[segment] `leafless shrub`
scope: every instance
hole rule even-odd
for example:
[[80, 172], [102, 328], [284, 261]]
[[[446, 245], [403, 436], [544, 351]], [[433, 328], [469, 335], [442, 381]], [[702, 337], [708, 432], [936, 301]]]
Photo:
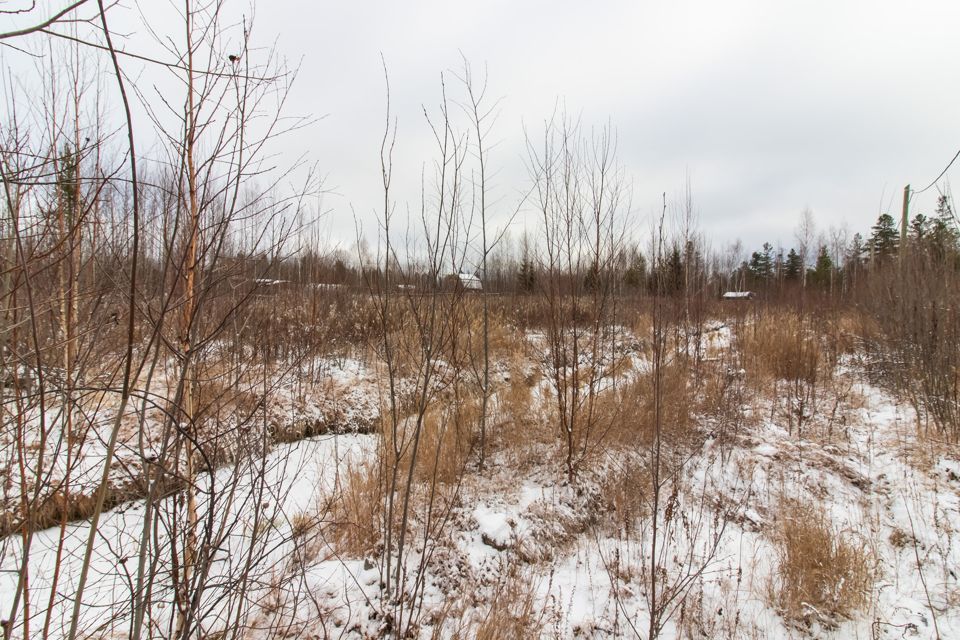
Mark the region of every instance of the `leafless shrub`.
[[960, 358], [956, 345], [960, 339], [960, 312], [955, 305], [960, 289], [960, 273], [953, 262], [917, 249], [903, 257], [901, 265], [891, 265], [872, 274], [862, 293], [862, 305], [869, 317], [870, 324], [862, 327], [862, 336], [870, 359], [869, 364], [878, 381], [894, 389], [911, 402], [921, 417], [922, 424], [932, 423], [938, 433], [954, 443], [960, 438]]
[[573, 481], [585, 457], [596, 444], [595, 404], [603, 385], [601, 362], [610, 355], [616, 337], [606, 332], [616, 316], [614, 268], [622, 239], [621, 216], [623, 189], [622, 177], [616, 161], [616, 141], [612, 129], [606, 128], [589, 139], [581, 135], [577, 124], [564, 117], [546, 124], [542, 143], [527, 139], [529, 164], [537, 208], [543, 222], [543, 274], [539, 288], [546, 300], [548, 313], [545, 325], [546, 349], [543, 360], [547, 363], [568, 481]]

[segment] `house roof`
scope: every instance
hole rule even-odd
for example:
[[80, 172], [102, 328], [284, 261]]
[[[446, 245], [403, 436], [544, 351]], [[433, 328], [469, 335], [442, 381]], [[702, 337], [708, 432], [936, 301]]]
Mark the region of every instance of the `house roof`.
[[477, 276], [469, 273], [459, 273], [457, 274], [451, 274], [458, 278], [463, 287], [469, 289], [482, 289], [481, 279]]

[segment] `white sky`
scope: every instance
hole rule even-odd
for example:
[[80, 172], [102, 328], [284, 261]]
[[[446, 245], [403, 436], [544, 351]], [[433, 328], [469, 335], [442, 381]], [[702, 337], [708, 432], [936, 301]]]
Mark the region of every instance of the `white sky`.
[[[430, 160], [430, 137], [420, 107], [438, 104], [440, 72], [460, 68], [462, 52], [478, 71], [487, 65], [491, 96], [503, 99], [493, 139], [495, 216], [505, 217], [529, 183], [524, 166], [523, 125], [535, 132], [560, 99], [587, 127], [611, 122], [617, 132], [620, 159], [632, 183], [632, 208], [638, 225], [660, 206], [661, 193], [678, 194], [689, 174], [701, 228], [715, 248], [739, 237], [750, 250], [765, 241], [790, 246], [801, 209], [809, 206], [820, 229], [847, 223], [851, 231], [867, 231], [881, 209], [898, 214], [903, 185], [926, 186], [960, 147], [958, 93], [960, 2], [924, 0], [909, 3], [885, 1], [570, 2], [566, 1], [308, 2], [262, 0], [257, 4], [254, 41], [267, 46], [275, 39], [281, 54], [302, 66], [288, 106], [290, 112], [325, 117], [281, 144], [284, 158], [307, 154], [327, 177], [326, 228], [331, 241], [348, 246], [354, 238], [353, 210], [367, 229], [381, 198], [378, 154], [385, 110], [381, 52], [389, 68], [394, 113], [399, 121], [395, 182], [398, 199], [416, 209], [422, 163]], [[934, 189], [915, 199], [913, 211], [931, 212], [937, 194]], [[125, 46], [135, 51], [141, 41], [133, 25]], [[249, 13], [248, 3], [227, 3], [232, 11]], [[148, 14], [162, 1], [141, 2]], [[153, 27], [164, 31], [167, 18], [157, 17]], [[531, 216], [517, 224], [536, 227]]]

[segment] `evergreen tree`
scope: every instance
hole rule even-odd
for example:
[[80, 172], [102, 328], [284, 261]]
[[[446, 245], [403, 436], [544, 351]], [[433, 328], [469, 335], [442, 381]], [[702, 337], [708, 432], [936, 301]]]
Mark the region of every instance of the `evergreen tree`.
[[66, 144], [60, 158], [57, 185], [58, 204], [68, 215], [72, 213], [76, 204], [79, 190], [77, 174], [78, 155], [73, 152], [71, 145]]
[[533, 291], [536, 285], [536, 273], [535, 266], [529, 256], [524, 256], [521, 261], [518, 271], [517, 276], [518, 285], [520, 290], [525, 292], [529, 292]]
[[348, 274], [348, 269], [343, 260], [339, 258], [335, 260], [333, 267], [334, 275], [334, 283], [342, 284], [346, 282]]
[[889, 214], [884, 213], [879, 216], [876, 224], [871, 228], [872, 234], [869, 241], [869, 245], [873, 259], [878, 262], [883, 262], [896, 255], [899, 244], [899, 234], [893, 217]]
[[816, 286], [827, 287], [830, 283], [834, 266], [831, 258], [825, 245], [821, 245], [819, 249], [817, 259], [814, 268], [808, 271], [808, 280]]
[[949, 200], [948, 196], [942, 194], [938, 199], [938, 203], [936, 211], [936, 220], [940, 222], [944, 225], [956, 229], [956, 219]]
[[646, 278], [646, 261], [643, 255], [634, 248], [631, 251], [628, 261], [628, 266], [624, 274], [624, 284], [628, 287], [636, 289], [642, 285]]
[[843, 277], [845, 282], [849, 285], [856, 283], [858, 275], [861, 271], [865, 255], [869, 254], [861, 233], [855, 233], [846, 250], [843, 260]]
[[769, 281], [773, 274], [773, 246], [769, 243], [764, 243], [761, 252], [753, 252], [749, 265], [749, 269], [752, 279], [756, 282], [761, 283], [765, 283]]
[[684, 263], [679, 246], [675, 245], [671, 251], [666, 264], [665, 283], [665, 288], [667, 293], [675, 293], [681, 290], [683, 286], [683, 273]]
[[911, 239], [922, 244], [929, 234], [931, 222], [926, 216], [919, 212], [912, 220], [910, 223], [910, 231]]
[[850, 244], [844, 261], [845, 267], [849, 267], [856, 268], [862, 265], [864, 259], [869, 256], [869, 247], [864, 243], [862, 234], [856, 232], [853, 237]]
[[950, 202], [946, 195], [941, 195], [938, 200], [938, 204], [935, 217], [932, 221], [929, 235], [933, 250], [937, 259], [944, 260], [951, 254], [955, 254], [959, 251], [960, 236]]
[[588, 269], [584, 279], [584, 291], [591, 292], [599, 289], [601, 285], [601, 276], [599, 266], [595, 261]]
[[524, 233], [521, 240], [521, 257], [517, 275], [517, 282], [520, 290], [526, 292], [532, 292], [536, 286], [536, 267], [534, 259], [534, 252], [531, 248], [528, 236]]
[[795, 282], [800, 280], [804, 266], [800, 256], [795, 249], [791, 248], [785, 261], [784, 274], [786, 280]]

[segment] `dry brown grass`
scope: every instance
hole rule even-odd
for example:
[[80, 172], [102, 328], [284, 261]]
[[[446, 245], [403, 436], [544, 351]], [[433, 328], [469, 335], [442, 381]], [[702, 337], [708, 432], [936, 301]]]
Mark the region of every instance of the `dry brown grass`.
[[494, 451], [506, 451], [518, 454], [517, 463], [523, 463], [524, 453], [531, 444], [552, 444], [556, 438], [556, 431], [546, 417], [549, 413], [542, 402], [534, 399], [533, 390], [539, 380], [537, 375], [524, 375], [522, 367], [517, 366], [512, 369], [510, 380], [501, 386], [497, 393], [498, 420], [493, 433], [492, 443]]
[[865, 540], [849, 533], [838, 531], [832, 524], [822, 507], [789, 500], [782, 504], [776, 540], [779, 561], [771, 587], [772, 601], [786, 618], [796, 620], [815, 614], [823, 621], [847, 616], [865, 606], [868, 602], [875, 577], [875, 563]]
[[540, 637], [544, 629], [544, 612], [536, 601], [536, 585], [530, 577], [522, 575], [519, 569], [514, 567], [497, 590], [488, 610], [469, 636], [478, 640], [523, 640]]
[[[598, 439], [601, 444], [615, 444], [633, 446], [649, 444], [654, 437], [656, 426], [655, 379], [652, 372], [644, 372], [616, 389], [604, 392], [597, 398], [594, 419], [598, 425]], [[663, 437], [678, 445], [690, 437], [694, 425], [691, 414], [693, 405], [692, 390], [689, 384], [689, 374], [683, 365], [677, 363], [663, 367], [661, 380], [662, 388], [661, 425]]]
[[628, 535], [633, 534], [638, 522], [649, 514], [649, 498], [643, 489], [653, 486], [649, 468], [635, 457], [624, 458], [621, 468], [605, 476], [603, 486], [603, 495], [610, 509], [608, 516], [615, 530]]
[[[456, 320], [460, 323], [461, 337], [457, 344], [457, 352], [449, 354], [454, 362], [460, 363], [467, 367], [482, 364], [484, 344], [482, 299], [468, 295], [457, 310]], [[524, 352], [526, 343], [523, 335], [508, 318], [504, 310], [492, 307], [488, 309], [487, 327], [488, 343], [491, 359], [508, 359]]]
[[[400, 476], [407, 477], [411, 464], [415, 464], [413, 478], [415, 482], [429, 483], [435, 480], [441, 483], [453, 483], [459, 479], [471, 455], [480, 416], [480, 399], [458, 384], [453, 390], [434, 401], [422, 414], [415, 412], [400, 420], [396, 435], [388, 424], [384, 423], [381, 428], [383, 436], [383, 448], [390, 458], [390, 463], [396, 462]], [[400, 454], [396, 461], [392, 460], [394, 449], [399, 449]], [[413, 456], [416, 445], [416, 461]]]
[[[381, 540], [384, 518], [388, 473], [391, 478], [396, 468], [397, 495], [410, 494], [412, 514], [424, 513], [431, 498], [436, 504], [447, 504], [456, 493], [454, 489], [462, 478], [471, 455], [475, 428], [479, 415], [479, 400], [464, 393], [439, 400], [429, 407], [420, 419], [416, 413], [401, 419], [396, 439], [389, 425], [381, 424], [382, 439], [375, 458], [363, 464], [349, 466], [342, 477], [338, 499], [334, 505], [335, 539], [339, 550], [347, 555], [360, 556], [374, 551]], [[412, 475], [413, 485], [407, 488], [406, 482], [411, 470], [411, 464], [415, 464]], [[415, 462], [413, 456], [414, 442], [419, 429], [419, 438]], [[399, 444], [399, 457], [395, 453], [394, 441]], [[400, 526], [399, 519], [392, 526]]]
[[480, 416], [480, 401], [475, 397], [464, 394], [452, 398], [450, 402], [441, 402], [427, 411], [423, 419], [419, 459], [414, 474], [415, 480], [426, 483], [436, 480], [442, 483], [454, 484], [462, 475], [472, 451]]
[[653, 316], [647, 312], [636, 316], [630, 327], [632, 329], [633, 335], [637, 336], [642, 341], [648, 341], [654, 334]]
[[[27, 506], [26, 517], [24, 517], [23, 505], [17, 500], [9, 500], [0, 507], [0, 538], [22, 531], [24, 527], [29, 531], [37, 531], [60, 525], [64, 521], [69, 523], [89, 519], [93, 513], [97, 502], [95, 493], [65, 492], [60, 486], [50, 493], [44, 494], [36, 501], [30, 501]], [[146, 486], [142, 478], [137, 477], [127, 481], [107, 485], [103, 509], [107, 511], [127, 502], [142, 498], [146, 492]], [[182, 483], [175, 479], [170, 478], [163, 481], [158, 488], [161, 495], [167, 495], [182, 488]], [[32, 492], [33, 488], [28, 485], [27, 492]]]
[[297, 513], [292, 516], [290, 520], [291, 530], [291, 534], [296, 540], [304, 537], [315, 529], [320, 524], [316, 516], [308, 513]]
[[847, 309], [837, 313], [827, 321], [826, 333], [831, 347], [837, 355], [846, 354], [854, 354], [858, 352], [862, 344], [861, 336], [872, 331], [871, 326], [876, 326], [875, 322], [862, 313], [854, 309]]
[[[613, 357], [612, 363], [607, 364], [597, 376], [601, 378], [623, 380], [631, 372], [634, 366], [633, 359], [626, 355], [622, 355]], [[590, 368], [588, 372], [594, 369]]]
[[770, 380], [796, 380], [812, 383], [817, 381], [821, 365], [821, 345], [816, 331], [810, 320], [790, 312], [770, 311], [757, 318], [754, 322], [744, 325], [738, 336], [738, 345], [743, 357], [748, 377], [757, 387], [764, 387]]
[[[425, 345], [428, 341], [434, 350], [433, 357], [442, 359], [454, 369], [477, 372], [482, 371], [484, 350], [484, 328], [482, 299], [476, 296], [442, 295], [435, 299], [429, 296], [398, 299], [391, 304], [387, 332], [397, 369], [401, 376], [414, 376], [423, 363]], [[504, 310], [494, 307], [489, 309], [487, 324], [488, 347], [491, 361], [523, 352], [525, 341], [523, 335], [509, 319]], [[378, 336], [372, 346], [382, 352], [382, 338]], [[381, 358], [386, 354], [378, 353]]]
[[374, 550], [380, 542], [384, 495], [379, 467], [374, 461], [360, 464], [350, 464], [343, 475], [336, 501], [333, 506], [335, 524], [334, 529], [334, 538], [339, 551], [351, 556], [360, 557]]

